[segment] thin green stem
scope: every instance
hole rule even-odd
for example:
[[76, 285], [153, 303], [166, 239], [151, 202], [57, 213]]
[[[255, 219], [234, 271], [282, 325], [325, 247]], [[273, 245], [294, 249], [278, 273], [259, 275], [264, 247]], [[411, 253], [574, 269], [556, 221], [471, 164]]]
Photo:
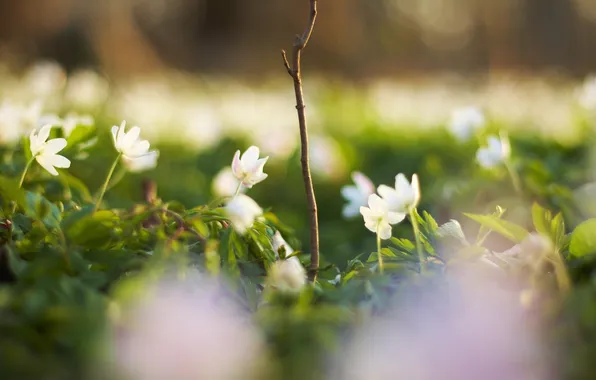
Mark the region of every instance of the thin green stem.
[[377, 233], [376, 237], [377, 239], [377, 250], [378, 258], [379, 272], [381, 275], [384, 274], [384, 265], [381, 250], [381, 239], [379, 234]]
[[416, 217], [416, 208], [410, 208], [409, 213], [410, 218], [413, 230], [415, 237], [416, 246], [419, 259], [420, 273], [423, 274], [426, 269], [424, 253], [423, 249], [420, 235], [420, 231], [417, 218]]
[[124, 177], [127, 172], [128, 171], [124, 168], [121, 168], [116, 174], [110, 182], [106, 190], [107, 191], [111, 189], [119, 183]]
[[96, 202], [94, 212], [97, 212], [98, 208], [99, 208], [104, 196], [108, 186], [111, 178], [122, 155], [120, 152], [117, 157], [114, 161], [108, 173], [107, 177], [102, 186], [100, 189], [99, 196]]
[[512, 183], [515, 190], [518, 195], [520, 196], [524, 193], [522, 193], [521, 182], [519, 177], [517, 173], [514, 169], [510, 161], [506, 159], [505, 164], [506, 168], [511, 178]]
[[239, 182], [238, 186], [233, 197], [234, 198], [238, 196], [241, 190], [242, 186], [242, 182]]
[[24, 180], [28, 171], [28, 170], [33, 162], [34, 158], [32, 158], [32, 159], [28, 161], [21, 175], [19, 182], [19, 188], [21, 188], [24, 182]]
[[561, 254], [558, 249], [554, 253], [553, 263], [555, 266], [555, 274], [557, 281], [560, 290], [564, 293], [568, 292], [571, 288], [572, 284], [571, 280], [569, 276], [568, 270], [564, 260]]

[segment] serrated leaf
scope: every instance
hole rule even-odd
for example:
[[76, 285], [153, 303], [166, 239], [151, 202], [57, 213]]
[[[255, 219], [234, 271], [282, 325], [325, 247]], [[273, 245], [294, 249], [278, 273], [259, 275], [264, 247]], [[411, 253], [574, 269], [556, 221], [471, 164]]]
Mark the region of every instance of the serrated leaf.
[[491, 230], [516, 243], [523, 241], [528, 236], [529, 232], [522, 227], [514, 223], [489, 215], [481, 215], [464, 213], [464, 215]]
[[569, 247], [569, 251], [572, 256], [577, 258], [596, 253], [596, 218], [594, 219], [590, 219], [578, 225], [571, 235]]
[[22, 208], [25, 204], [25, 191], [21, 188], [19, 188], [18, 180], [10, 178], [4, 176], [0, 176], [0, 195], [3, 200], [4, 206], [7, 207], [10, 201], [13, 201]]

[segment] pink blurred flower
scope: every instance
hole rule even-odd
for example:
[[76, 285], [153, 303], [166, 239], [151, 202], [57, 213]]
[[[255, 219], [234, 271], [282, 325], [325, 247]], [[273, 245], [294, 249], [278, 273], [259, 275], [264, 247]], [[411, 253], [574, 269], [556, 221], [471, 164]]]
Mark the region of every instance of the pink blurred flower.
[[212, 285], [200, 282], [175, 283], [159, 286], [130, 311], [123, 323], [115, 340], [113, 355], [117, 369], [131, 380], [241, 380], [250, 379], [262, 353], [262, 339], [246, 314], [219, 289]]
[[341, 366], [341, 373], [336, 379], [349, 380], [373, 379], [386, 380], [538, 380], [548, 379], [544, 351], [539, 343], [536, 321], [529, 316], [519, 303], [519, 291], [503, 290], [482, 279], [481, 275], [468, 274], [464, 277], [451, 278], [446, 289], [437, 289], [401, 306], [397, 318], [385, 317], [359, 333]]

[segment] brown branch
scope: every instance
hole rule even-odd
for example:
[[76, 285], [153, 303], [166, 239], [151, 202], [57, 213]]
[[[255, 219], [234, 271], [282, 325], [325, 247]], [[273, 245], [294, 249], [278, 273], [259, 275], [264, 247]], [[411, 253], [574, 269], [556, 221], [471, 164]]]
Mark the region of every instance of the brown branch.
[[291, 65], [288, 59], [286, 52], [282, 49], [282, 56], [284, 65], [288, 73], [293, 78], [300, 132], [301, 148], [301, 162], [303, 179], [309, 208], [310, 220], [310, 236], [311, 264], [309, 270], [309, 280], [315, 283], [319, 267], [319, 235], [317, 207], [309, 163], [309, 149], [304, 97], [302, 85], [301, 66], [301, 56], [303, 49], [307, 46], [313, 31], [317, 15], [317, 4], [318, 0], [309, 0], [310, 6], [309, 20], [305, 30], [301, 36], [297, 35], [293, 47]]

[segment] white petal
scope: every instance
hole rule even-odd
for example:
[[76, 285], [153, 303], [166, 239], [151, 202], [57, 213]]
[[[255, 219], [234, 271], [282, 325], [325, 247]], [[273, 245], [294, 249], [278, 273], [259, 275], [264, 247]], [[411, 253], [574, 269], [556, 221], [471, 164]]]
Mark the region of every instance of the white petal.
[[41, 166], [53, 176], [57, 176], [59, 174], [48, 159], [48, 156], [41, 155], [37, 155], [39, 156], [36, 156], [36, 160], [39, 164]]
[[343, 198], [351, 202], [358, 203], [359, 203], [362, 198], [362, 196], [360, 192], [356, 186], [353, 186], [349, 185], [351, 186], [346, 186], [342, 187], [340, 191]]
[[486, 148], [481, 148], [477, 151], [476, 158], [480, 165], [486, 168], [492, 168], [496, 166], [500, 161], [498, 157], [494, 157], [496, 156]]
[[344, 218], [352, 218], [358, 215], [359, 213], [359, 205], [353, 203], [349, 203], [344, 206], [344, 207], [342, 211], [342, 214]]
[[155, 168], [157, 165], [157, 161], [159, 157], [159, 151], [151, 151], [144, 155], [139, 156], [132, 158], [126, 157], [128, 156], [123, 156], [123, 160], [125, 167], [131, 172], [139, 172], [149, 170]]
[[49, 137], [51, 131], [52, 125], [50, 124], [46, 124], [48, 125], [44, 125], [40, 130], [37, 136], [37, 142], [40, 143], [46, 142]]
[[259, 148], [255, 146], [250, 146], [244, 153], [241, 158], [242, 165], [244, 169], [244, 170], [248, 171], [253, 167], [259, 156]]
[[386, 185], [380, 185], [377, 190], [379, 194], [386, 202], [391, 203], [397, 198], [399, 198], [399, 196], [396, 190]]
[[231, 167], [233, 173], [236, 178], [240, 180], [243, 178], [244, 174], [242, 169], [242, 165], [240, 159], [240, 150], [237, 150], [235, 154], [234, 155]]
[[372, 210], [371, 209], [367, 207], [361, 206], [359, 209], [360, 213], [365, 219], [370, 218], [373, 214]]
[[120, 150], [120, 148], [118, 143], [118, 139], [119, 127], [117, 126], [113, 126], [111, 129], [112, 137], [113, 135], [113, 142], [115, 147], [119, 152]]
[[245, 167], [246, 170], [254, 174], [258, 174], [263, 172], [264, 166], [268, 160], [269, 158], [268, 156], [261, 159], [258, 159], [251, 168]]
[[52, 154], [50, 155], [44, 155], [40, 156], [44, 158], [42, 159], [55, 167], [62, 168], [69, 168], [72, 162], [65, 157], [61, 155]]
[[378, 232], [380, 238], [384, 240], [391, 238], [392, 234], [392, 229], [390, 224], [386, 222], [381, 222], [380, 224], [379, 222], [377, 229], [377, 234]]
[[413, 194], [413, 201], [411, 205], [410, 206], [415, 208], [418, 204], [421, 196], [419, 180], [417, 174], [413, 174], [412, 178], [411, 187]]
[[121, 143], [122, 147], [123, 150], [127, 150], [129, 148], [133, 146], [138, 139], [140, 134], [140, 129], [138, 126], [134, 126], [128, 131], [122, 139]]
[[400, 192], [405, 191], [405, 190], [410, 188], [410, 184], [405, 175], [401, 173], [399, 173], [395, 178], [395, 187], [396, 191]]
[[372, 232], [377, 233], [377, 229], [378, 223], [377, 221], [365, 221], [365, 227]]
[[375, 189], [374, 185], [370, 179], [366, 176], [363, 174], [359, 172], [353, 172], [351, 176], [358, 189], [361, 193], [366, 194], [367, 196], [373, 193], [374, 193]]
[[62, 138], [57, 138], [51, 140], [44, 144], [43, 149], [43, 154], [54, 154], [60, 151], [66, 147], [67, 143], [66, 139]]
[[375, 212], [383, 212], [387, 211], [388, 207], [386, 202], [376, 194], [371, 194], [368, 199], [368, 203], [371, 210]]
[[131, 146], [125, 147], [123, 147], [123, 153], [131, 158], [134, 157], [140, 156], [148, 153], [150, 147], [150, 143], [146, 140], [143, 140], [138, 142], [134, 142]]
[[387, 222], [390, 224], [395, 224], [399, 223], [405, 219], [406, 215], [405, 213], [393, 212], [388, 212], [387, 218]]

